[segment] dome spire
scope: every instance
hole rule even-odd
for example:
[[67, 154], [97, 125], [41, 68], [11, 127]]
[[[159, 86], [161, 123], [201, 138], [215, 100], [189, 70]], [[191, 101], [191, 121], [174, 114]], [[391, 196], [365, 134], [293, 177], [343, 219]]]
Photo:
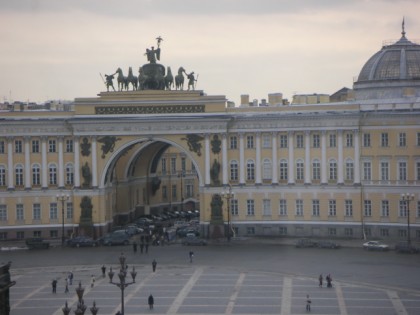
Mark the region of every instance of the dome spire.
[[405, 19], [403, 16], [402, 27], [402, 32], [401, 33], [403, 38], [405, 38], [405, 33], [406, 35], [405, 28]]

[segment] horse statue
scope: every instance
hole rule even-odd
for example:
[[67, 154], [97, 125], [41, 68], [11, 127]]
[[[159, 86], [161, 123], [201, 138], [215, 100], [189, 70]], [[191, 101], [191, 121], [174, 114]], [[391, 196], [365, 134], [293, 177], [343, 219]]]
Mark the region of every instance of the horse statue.
[[129, 86], [128, 85], [131, 83], [133, 90], [133, 91], [137, 90], [138, 86], [138, 79], [137, 77], [133, 75], [132, 67], [129, 67], [129, 70], [127, 78], [127, 90]]
[[118, 72], [117, 82], [118, 80], [118, 89], [119, 91], [123, 91], [123, 89], [128, 90], [128, 84], [127, 77], [124, 76], [122, 71], [121, 68], [118, 68], [116, 71], [117, 74]]
[[175, 81], [176, 89], [177, 91], [179, 87], [180, 90], [183, 90], [184, 79], [183, 72], [185, 72], [185, 69], [182, 67], [181, 66], [178, 70], [178, 74], [175, 77]]
[[171, 86], [175, 85], [174, 84], [174, 79], [172, 74], [171, 69], [170, 67], [167, 67], [167, 74], [164, 78], [165, 83], [165, 87], [167, 90], [171, 90]]

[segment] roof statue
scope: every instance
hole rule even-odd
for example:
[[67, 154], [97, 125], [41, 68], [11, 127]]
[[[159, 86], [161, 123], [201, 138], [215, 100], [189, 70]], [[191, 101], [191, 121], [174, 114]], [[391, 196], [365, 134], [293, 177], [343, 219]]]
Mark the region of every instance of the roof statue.
[[139, 67], [137, 78], [132, 72], [132, 67], [129, 67], [128, 76], [124, 76], [122, 69], [118, 68], [114, 74], [106, 76], [106, 80], [103, 79], [108, 92], [110, 87], [115, 91], [113, 83], [114, 76], [117, 75], [118, 91], [128, 91], [131, 85], [133, 91], [136, 90], [171, 90], [175, 82], [176, 90], [183, 90], [184, 82], [184, 72], [188, 79], [188, 90], [195, 90], [197, 79], [194, 75], [194, 72], [187, 73], [183, 67], [179, 67], [178, 74], [174, 77], [172, 74], [170, 67], [165, 68], [165, 66], [159, 63], [161, 56], [161, 45], [163, 41], [162, 36], [156, 37], [157, 49], [154, 45], [150, 48], [146, 48], [146, 52], [144, 54], [149, 62]]

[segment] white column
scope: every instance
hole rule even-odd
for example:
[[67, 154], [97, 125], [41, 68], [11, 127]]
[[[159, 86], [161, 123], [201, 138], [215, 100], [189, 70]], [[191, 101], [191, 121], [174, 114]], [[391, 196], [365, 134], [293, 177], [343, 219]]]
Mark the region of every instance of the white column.
[[31, 189], [31, 178], [30, 173], [31, 175], [30, 156], [30, 136], [25, 136], [24, 139], [25, 168], [25, 189], [27, 190]]
[[80, 149], [79, 136], [76, 136], [74, 139], [74, 186], [78, 188], [79, 186], [80, 188]]
[[44, 136], [42, 137], [41, 138], [41, 182], [43, 190], [48, 188], [48, 174], [47, 155], [47, 138], [48, 137]]
[[337, 184], [344, 184], [343, 167], [343, 130], [339, 130], [338, 133], [338, 159], [337, 163], [338, 173], [338, 180]]
[[205, 146], [205, 185], [208, 186], [209, 186], [211, 182], [210, 171], [210, 151], [211, 153], [210, 144], [210, 136], [209, 134], [205, 134], [205, 140], [204, 138]]
[[245, 163], [244, 144], [244, 135], [245, 134], [241, 133], [239, 135], [239, 155], [240, 153], [239, 160], [239, 183], [240, 185], [244, 185], [245, 183]]
[[355, 147], [354, 148], [354, 184], [358, 185], [359, 183], [360, 185], [360, 149], [359, 132], [358, 130], [354, 130]]
[[321, 184], [327, 184], [327, 160], [326, 156], [327, 148], [326, 131], [322, 131], [321, 136]]
[[64, 157], [63, 142], [64, 138], [63, 136], [59, 136], [58, 139], [58, 180], [59, 188], [64, 188]]
[[294, 131], [293, 133], [292, 131], [288, 133], [288, 145], [289, 143], [288, 150], [288, 160], [289, 158], [288, 167], [288, 184], [293, 184], [295, 183], [294, 168]]
[[256, 166], [255, 164], [256, 172], [256, 180], [255, 184], [259, 185], [262, 183], [261, 174], [261, 134], [262, 133], [258, 132], [256, 134]]
[[228, 167], [229, 169], [228, 163], [227, 144], [227, 134], [222, 134], [222, 181], [223, 185], [227, 185], [229, 183], [228, 172]]
[[93, 188], [97, 188], [98, 187], [97, 168], [97, 141], [96, 136], [93, 136], [92, 139], [92, 168], [91, 166], [92, 172], [92, 186]]
[[7, 144], [8, 158], [8, 188], [9, 190], [13, 190], [14, 188], [14, 175], [13, 148], [13, 142], [14, 138], [13, 137], [9, 137], [7, 138], [8, 142]]
[[273, 132], [272, 135], [272, 183], [273, 185], [277, 185], [278, 183], [278, 166], [277, 147], [277, 132]]
[[310, 131], [306, 131], [305, 134], [305, 163], [304, 168], [305, 166], [304, 175], [304, 182], [305, 184], [309, 184], [311, 183], [310, 172]]

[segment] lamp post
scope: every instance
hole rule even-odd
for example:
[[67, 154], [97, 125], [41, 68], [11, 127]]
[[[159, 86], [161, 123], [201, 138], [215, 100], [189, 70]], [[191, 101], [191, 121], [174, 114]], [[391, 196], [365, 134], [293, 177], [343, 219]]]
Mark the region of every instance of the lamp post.
[[110, 281], [110, 283], [115, 285], [120, 288], [121, 292], [121, 315], [124, 315], [124, 291], [126, 287], [130, 285], [135, 283], [135, 279], [137, 274], [134, 267], [130, 273], [132, 278], [132, 282], [126, 282], [127, 270], [126, 259], [123, 253], [122, 252], [120, 258], [119, 256], [120, 268], [120, 272], [118, 273], [119, 281], [120, 282], [113, 282], [113, 277], [115, 273], [112, 270], [112, 266], [109, 271], [108, 274]]
[[222, 193], [222, 197], [227, 200], [227, 218], [228, 222], [227, 223], [227, 241], [230, 242], [230, 231], [231, 233], [230, 224], [230, 201], [233, 197], [234, 195], [232, 192], [232, 186], [229, 184]]
[[407, 241], [408, 245], [411, 245], [410, 228], [410, 201], [413, 201], [414, 199], [414, 194], [405, 193], [401, 194], [401, 201], [403, 201], [407, 207]]
[[63, 193], [61, 195], [57, 195], [56, 197], [57, 201], [61, 201], [62, 211], [62, 246], [64, 246], [65, 239], [64, 226], [64, 207], [65, 201], [66, 201], [70, 198], [68, 197], [70, 196]]
[[[79, 282], [79, 286], [76, 289], [77, 296], [78, 298], [77, 309], [74, 311], [75, 315], [84, 315], [85, 311], [86, 311], [87, 307], [84, 303], [83, 296], [84, 292], [84, 288], [81, 286], [81, 282]], [[62, 309], [63, 314], [65, 315], [69, 315], [71, 311], [71, 309], [72, 308], [68, 307], [68, 304], [66, 300], [65, 305]], [[96, 307], [96, 303], [94, 300], [93, 305], [94, 306], [90, 308], [90, 310], [93, 315], [97, 314], [99, 309]]]
[[183, 212], [183, 205], [184, 201], [183, 190], [183, 179], [185, 176], [185, 170], [181, 170], [183, 171], [180, 171], [178, 176], [181, 180], [180, 190], [181, 196], [181, 212]]

